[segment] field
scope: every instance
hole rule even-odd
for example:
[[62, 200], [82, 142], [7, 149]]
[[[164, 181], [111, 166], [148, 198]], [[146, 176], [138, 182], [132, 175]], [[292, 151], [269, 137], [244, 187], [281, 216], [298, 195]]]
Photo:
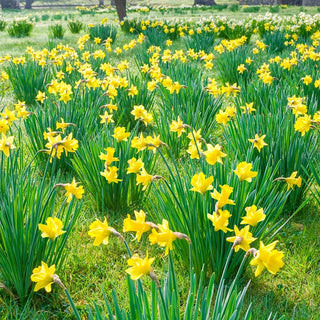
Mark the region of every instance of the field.
[[[319, 152], [320, 106], [319, 40], [320, 15], [317, 7], [260, 6], [250, 7], [218, 1], [218, 7], [191, 7], [193, 1], [160, 2], [130, 1], [128, 19], [119, 23], [114, 7], [90, 7], [1, 11], [0, 19], [0, 319], [295, 319], [320, 319], [320, 257], [319, 252], [320, 162]], [[34, 6], [48, 3], [35, 0]]]

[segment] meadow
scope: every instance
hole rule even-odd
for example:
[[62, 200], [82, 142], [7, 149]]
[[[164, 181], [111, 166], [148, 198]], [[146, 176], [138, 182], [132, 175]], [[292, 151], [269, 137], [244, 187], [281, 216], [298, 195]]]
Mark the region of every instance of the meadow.
[[0, 15], [0, 274], [0, 319], [316, 319], [320, 319], [319, 233], [320, 179], [319, 142], [320, 116], [320, 75], [318, 69], [320, 37], [320, 15], [317, 7], [259, 6], [239, 6], [235, 3], [220, 3], [215, 7], [192, 7], [192, 2], [160, 3], [155, 2], [130, 3], [127, 19], [119, 24], [114, 7], [87, 7], [32, 10], [2, 11]]

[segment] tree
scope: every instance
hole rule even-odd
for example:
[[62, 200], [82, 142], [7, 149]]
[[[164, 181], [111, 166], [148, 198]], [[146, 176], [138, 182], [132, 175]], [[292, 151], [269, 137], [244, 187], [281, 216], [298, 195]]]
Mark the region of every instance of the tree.
[[194, 0], [194, 5], [216, 5], [215, 1], [213, 0]]
[[121, 21], [127, 16], [126, 13], [126, 0], [114, 0], [118, 16], [120, 21]]
[[104, 0], [99, 0], [99, 7], [100, 7], [104, 6]]
[[20, 9], [20, 0], [1, 0], [1, 8], [4, 9]]
[[35, 1], [33, 0], [26, 0], [25, 5], [25, 9], [32, 9], [32, 3]]

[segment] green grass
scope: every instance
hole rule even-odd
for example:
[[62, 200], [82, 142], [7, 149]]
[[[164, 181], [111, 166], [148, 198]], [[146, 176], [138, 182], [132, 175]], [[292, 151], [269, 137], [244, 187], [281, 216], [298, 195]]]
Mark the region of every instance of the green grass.
[[[320, 240], [319, 236], [320, 224], [319, 208], [311, 202], [303, 211], [293, 218], [277, 237], [280, 241], [282, 249], [285, 253], [285, 266], [277, 276], [273, 276], [265, 272], [261, 277], [255, 278], [250, 266], [246, 273], [246, 279], [252, 279], [247, 298], [248, 303], [253, 302], [253, 319], [258, 320], [266, 319], [267, 315], [271, 312], [285, 315], [288, 320], [294, 315], [296, 319], [320, 319], [320, 297], [319, 293], [320, 283], [320, 260], [319, 255]], [[102, 303], [102, 287], [110, 298], [111, 290], [115, 288], [124, 305], [128, 300], [126, 293], [126, 262], [127, 254], [123, 245], [117, 238], [111, 238], [109, 246], [97, 247], [92, 247], [92, 241], [87, 234], [89, 225], [99, 215], [93, 211], [93, 200], [86, 194], [82, 213], [68, 244], [69, 253], [65, 266], [60, 275], [61, 279], [66, 283], [77, 306], [81, 307], [95, 300]], [[17, 301], [9, 300], [3, 291], [0, 291], [0, 319], [53, 319], [72, 318], [69, 305], [62, 291], [56, 287], [51, 295], [43, 293], [39, 294], [33, 305], [20, 306]], [[10, 38], [6, 32], [1, 32], [0, 49], [0, 57], [8, 54], [15, 55], [22, 55], [27, 47], [31, 46], [38, 51], [48, 44], [48, 27], [53, 21], [37, 22], [32, 33], [31, 37], [20, 39]], [[73, 13], [86, 24], [100, 22], [102, 18], [108, 17], [112, 20], [116, 18], [115, 13], [90, 16], [85, 15], [79, 18], [79, 14], [72, 10], [63, 10], [64, 14]], [[235, 14], [227, 9], [221, 12], [211, 11], [204, 13], [200, 11], [195, 13], [187, 12], [188, 16], [178, 14], [179, 18], [197, 18], [206, 14], [217, 16], [221, 14], [233, 18]], [[182, 295], [186, 294], [188, 286], [184, 269], [177, 267], [178, 280], [181, 284]], [[76, 46], [78, 35], [72, 35], [68, 30], [63, 40], [57, 42]], [[162, 274], [166, 259], [160, 255], [154, 268], [158, 274]], [[112, 217], [108, 222], [121, 232], [122, 226], [122, 218]], [[129, 242], [134, 252], [145, 252], [145, 243]], [[135, 37], [121, 33], [115, 45], [120, 46]], [[124, 53], [118, 57], [111, 56], [111, 62], [116, 63], [118, 59], [127, 59], [133, 62], [133, 57]], [[53, 14], [60, 10], [32, 10], [31, 15], [40, 15], [46, 13]], [[280, 14], [290, 15], [298, 12], [298, 8], [289, 8], [284, 10], [280, 9]], [[12, 105], [14, 100], [11, 94], [6, 93], [3, 103]], [[11, 20], [16, 13], [2, 12], [2, 16]], [[239, 19], [245, 18], [248, 14], [241, 11], [236, 13]], [[176, 4], [193, 4], [193, 1], [177, 0]], [[157, 12], [151, 12], [150, 17], [163, 18]], [[315, 13], [317, 8], [306, 8], [307, 13]], [[262, 14], [268, 11], [268, 7], [263, 7], [258, 14]], [[156, 248], [149, 247], [150, 253], [159, 253]], [[18, 15], [25, 16], [31, 13], [22, 10]], [[138, 16], [138, 13], [130, 13], [130, 17]], [[176, 13], [170, 13], [168, 17], [176, 17]], [[164, 4], [156, 0], [152, 3]], [[149, 4], [146, 0], [140, 4]], [[33, 4], [38, 4], [42, 1], [37, 1]], [[179, 260], [175, 259], [178, 267]], [[67, 21], [62, 20], [65, 26]], [[81, 31], [80, 36], [86, 32]], [[167, 0], [163, 3], [171, 3]]]

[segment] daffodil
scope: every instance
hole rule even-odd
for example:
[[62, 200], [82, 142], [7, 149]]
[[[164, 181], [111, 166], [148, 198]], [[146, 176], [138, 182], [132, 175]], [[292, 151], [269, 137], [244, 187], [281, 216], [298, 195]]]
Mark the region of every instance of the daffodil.
[[217, 213], [215, 212], [214, 211], [212, 215], [208, 214], [207, 215], [208, 219], [211, 220], [214, 227], [214, 230], [217, 231], [222, 230], [225, 234], [227, 231], [231, 231], [233, 230], [228, 228], [229, 220], [228, 220], [231, 216], [230, 212], [227, 210], [221, 210], [219, 209]]
[[257, 172], [253, 171], [251, 171], [252, 167], [252, 163], [242, 162], [240, 163], [239, 163], [236, 169], [237, 170], [233, 170], [235, 174], [239, 177], [240, 181], [245, 181], [243, 180], [250, 182], [252, 181], [252, 178], [257, 176]]
[[70, 202], [72, 199], [73, 194], [77, 199], [81, 199], [83, 195], [84, 191], [84, 190], [83, 186], [77, 186], [78, 184], [79, 183], [75, 181], [75, 178], [73, 178], [72, 182], [64, 185], [64, 187], [66, 191], [65, 195], [67, 198], [67, 202]]
[[125, 129], [126, 131], [125, 127], [116, 127], [114, 130], [114, 134], [112, 136], [118, 141], [116, 142], [127, 141], [127, 139], [130, 135], [130, 132], [126, 132]]
[[199, 174], [196, 174], [192, 177], [191, 182], [193, 188], [189, 189], [192, 191], [198, 192], [202, 194], [205, 194], [205, 192], [213, 189], [212, 183], [214, 179], [213, 176], [206, 178], [204, 173], [200, 172]]
[[4, 156], [8, 157], [11, 149], [15, 149], [15, 144], [14, 146], [13, 141], [14, 137], [13, 136], [7, 137], [2, 133], [2, 137], [0, 141], [0, 151], [1, 151], [6, 155]]
[[264, 268], [266, 268], [270, 273], [275, 274], [284, 266], [284, 262], [282, 260], [284, 256], [284, 253], [275, 249], [274, 249], [278, 241], [276, 241], [266, 246], [264, 245], [262, 241], [261, 240], [259, 249], [254, 255], [254, 259], [251, 260], [250, 264], [257, 267], [255, 274], [256, 277], [260, 275]]
[[235, 224], [234, 228], [235, 236], [231, 237], [229, 237], [226, 239], [228, 242], [232, 242], [234, 247], [235, 252], [236, 252], [240, 249], [244, 250], [246, 253], [250, 248], [250, 244], [257, 238], [252, 237], [252, 233], [249, 230], [250, 226], [248, 225], [243, 228], [239, 230], [237, 226]]
[[127, 217], [123, 222], [123, 232], [128, 232], [132, 231], [137, 233], [136, 234], [135, 240], [136, 238], [139, 242], [141, 238], [143, 233], [147, 232], [151, 229], [151, 225], [145, 222], [146, 213], [142, 210], [138, 211], [134, 210], [135, 218], [137, 220], [132, 220], [129, 214]]
[[109, 227], [106, 217], [103, 222], [99, 220], [94, 221], [89, 227], [90, 231], [88, 231], [88, 235], [93, 238], [95, 238], [93, 245], [98, 247], [101, 243], [105, 245], [108, 244], [108, 240], [109, 236], [115, 232], [115, 228]]
[[148, 258], [148, 253], [144, 259], [143, 259], [138, 256], [138, 254], [134, 254], [129, 260], [128, 258], [128, 265], [131, 267], [126, 270], [132, 280], [136, 280], [140, 279], [143, 275], [149, 275], [151, 271], [152, 273], [152, 268], [151, 266], [155, 258]]
[[295, 177], [297, 176], [297, 171], [296, 171], [292, 173], [290, 177], [284, 178], [284, 179], [288, 186], [287, 190], [292, 189], [295, 185], [300, 188], [301, 187], [302, 179], [299, 175], [299, 177]]
[[52, 289], [51, 286], [54, 281], [53, 282], [53, 278], [55, 271], [55, 265], [52, 265], [50, 268], [45, 262], [41, 262], [41, 266], [38, 267], [33, 269], [31, 277], [30, 276], [31, 281], [36, 282], [36, 284], [34, 290], [35, 292], [38, 291], [43, 288], [48, 292], [51, 292]]
[[222, 158], [228, 156], [220, 150], [222, 150], [222, 148], [218, 143], [214, 148], [211, 144], [207, 144], [207, 151], [206, 151], [202, 153], [206, 156], [206, 160], [208, 164], [213, 165], [217, 162], [223, 164], [222, 159]]
[[134, 157], [128, 160], [129, 167], [127, 169], [127, 174], [133, 173], [137, 173], [144, 167], [144, 163], [143, 162], [140, 158], [138, 159], [137, 159]]
[[179, 138], [183, 132], [186, 132], [185, 127], [185, 126], [179, 116], [178, 115], [177, 121], [172, 121], [171, 125], [170, 126], [170, 131], [175, 132], [177, 132]]
[[252, 207], [246, 207], [245, 210], [247, 212], [246, 216], [245, 216], [241, 218], [242, 220], [240, 224], [246, 224], [250, 225], [254, 227], [260, 222], [264, 220], [266, 216], [264, 213], [263, 208], [257, 209], [258, 208], [254, 205], [250, 206]]
[[153, 177], [152, 175], [148, 174], [144, 167], [143, 169], [142, 167], [140, 174], [137, 174], [136, 179], [136, 185], [142, 184], [143, 186], [142, 190], [144, 191], [152, 181]]
[[159, 246], [166, 247], [165, 254], [166, 256], [172, 248], [172, 245], [173, 241], [177, 239], [177, 235], [172, 231], [169, 229], [169, 225], [167, 220], [163, 218], [161, 226], [160, 224], [157, 225], [158, 229], [152, 229], [152, 233], [149, 236], [149, 240], [151, 244], [153, 244], [157, 243]]
[[106, 166], [110, 166], [112, 162], [119, 161], [119, 159], [115, 157], [114, 158], [115, 149], [111, 147], [109, 147], [104, 150], [107, 151], [107, 154], [101, 153], [99, 156], [100, 159], [106, 162]]
[[118, 172], [117, 174], [118, 168], [114, 166], [108, 166], [108, 168], [107, 166], [103, 172], [100, 172], [101, 176], [105, 177], [109, 184], [113, 183], [117, 183], [123, 180], [119, 179], [118, 178]]
[[67, 231], [62, 230], [63, 226], [63, 225], [62, 221], [58, 218], [57, 217], [51, 218], [53, 217], [48, 217], [46, 220], [46, 225], [44, 224], [38, 224], [39, 230], [42, 231], [41, 237], [44, 238], [50, 238], [52, 241], [59, 236], [66, 232]]
[[222, 186], [220, 184], [221, 192], [220, 194], [215, 188], [214, 191], [214, 192], [210, 194], [212, 198], [218, 201], [217, 203], [218, 209], [220, 209], [227, 204], [234, 205], [236, 205], [235, 204], [234, 200], [230, 199], [229, 198], [229, 197], [233, 191], [233, 187], [230, 187], [230, 186], [226, 184]]
[[264, 139], [266, 136], [267, 135], [262, 135], [260, 138], [258, 134], [255, 134], [255, 138], [253, 139], [248, 139], [249, 142], [253, 143], [254, 148], [258, 148], [257, 149], [259, 153], [263, 147], [268, 145], [269, 144], [265, 143]]

